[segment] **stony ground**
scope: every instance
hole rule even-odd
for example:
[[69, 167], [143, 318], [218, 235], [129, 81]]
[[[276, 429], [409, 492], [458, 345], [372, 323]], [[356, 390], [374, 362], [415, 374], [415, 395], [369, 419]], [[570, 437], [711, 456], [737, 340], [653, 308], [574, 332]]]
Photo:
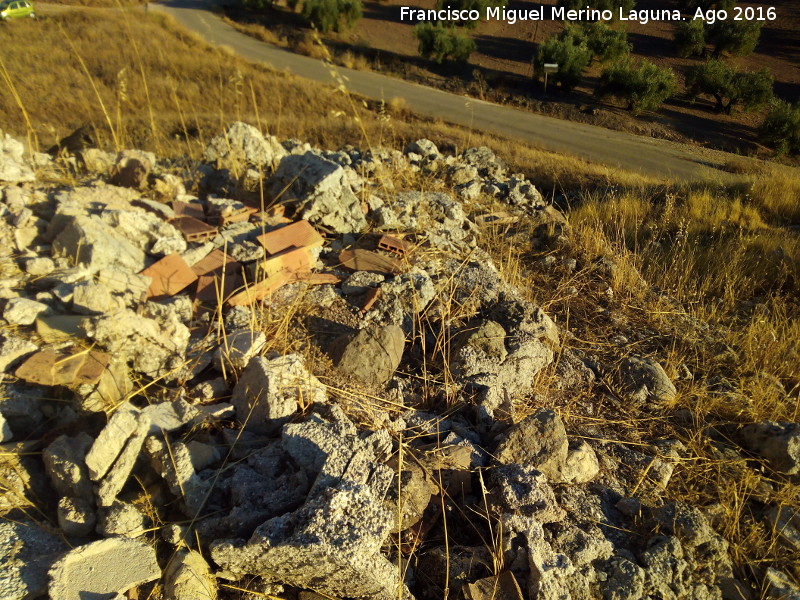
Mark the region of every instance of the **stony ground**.
[[[655, 413], [676, 398], [677, 388], [657, 358], [632, 352], [612, 368], [566, 346], [570, 324], [534, 304], [508, 264], [499, 264], [487, 232], [524, 220], [533, 248], [550, 249], [538, 267], [574, 272], [576, 260], [557, 253], [572, 233], [567, 219], [522, 176], [510, 174], [502, 160], [485, 147], [446, 157], [427, 139], [399, 150], [318, 150], [296, 140], [278, 141], [241, 122], [211, 140], [202, 163], [166, 161], [143, 151], [106, 152], [72, 145], [73, 154], [26, 156], [20, 143], [7, 136], [0, 140], [2, 307], [0, 430], [3, 446], [0, 474], [0, 597], [23, 600], [48, 595], [55, 600], [162, 597], [195, 600], [221, 597], [485, 599], [697, 599], [800, 598], [793, 573], [758, 564], [758, 583], [733, 560], [728, 543], [717, 531], [715, 509], [672, 499], [667, 491], [676, 465], [690, 456], [683, 442], [660, 434], [636, 443], [598, 427], [596, 436], [569, 431], [559, 412], [533, 392], [545, 371], [553, 397], [586, 399], [580, 410], [599, 421], [602, 402], [616, 403], [618, 415]], [[775, 481], [796, 481], [800, 473], [800, 424], [761, 422], [741, 427], [724, 440], [707, 434], [727, 461], [758, 457]], [[766, 505], [760, 512], [792, 553], [800, 549], [800, 516], [784, 505]], [[614, 272], [612, 256], [598, 261], [597, 273]]]

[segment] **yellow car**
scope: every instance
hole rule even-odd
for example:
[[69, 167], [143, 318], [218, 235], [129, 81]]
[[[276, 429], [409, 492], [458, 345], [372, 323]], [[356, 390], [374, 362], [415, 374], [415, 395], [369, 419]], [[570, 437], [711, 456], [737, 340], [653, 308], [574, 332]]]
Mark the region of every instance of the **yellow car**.
[[0, 20], [4, 21], [13, 18], [20, 18], [25, 17], [32, 18], [36, 17], [34, 9], [30, 1], [28, 0], [3, 0], [0, 4]]

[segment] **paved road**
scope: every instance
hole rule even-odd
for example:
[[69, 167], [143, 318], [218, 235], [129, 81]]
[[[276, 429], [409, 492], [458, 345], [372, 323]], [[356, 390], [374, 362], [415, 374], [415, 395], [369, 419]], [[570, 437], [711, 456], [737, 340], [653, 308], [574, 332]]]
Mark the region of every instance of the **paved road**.
[[[487, 132], [496, 132], [548, 150], [569, 153], [612, 166], [619, 166], [661, 177], [694, 180], [707, 177], [719, 177], [720, 173], [709, 159], [694, 154], [685, 146], [673, 143], [549, 117], [461, 96], [375, 73], [336, 67], [336, 71], [345, 78], [349, 91], [371, 98], [388, 100], [402, 97], [409, 108], [415, 112]], [[205, 0], [172, 0], [150, 6], [168, 13], [184, 26], [196, 32], [209, 42], [227, 46], [245, 58], [316, 81], [338, 85], [330, 69], [320, 61], [267, 44], [239, 32], [211, 11]]]

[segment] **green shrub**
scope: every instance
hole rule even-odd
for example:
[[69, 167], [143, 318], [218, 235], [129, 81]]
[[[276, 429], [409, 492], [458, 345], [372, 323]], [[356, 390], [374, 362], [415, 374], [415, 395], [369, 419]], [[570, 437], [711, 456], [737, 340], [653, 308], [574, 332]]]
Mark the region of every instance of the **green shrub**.
[[668, 98], [677, 92], [677, 82], [673, 71], [667, 68], [663, 69], [648, 61], [644, 60], [637, 64], [633, 64], [629, 59], [617, 63], [604, 70], [601, 76], [596, 93], [599, 97], [606, 97], [611, 96], [628, 101], [627, 109], [637, 115], [645, 110], [655, 110]]
[[363, 14], [362, 0], [305, 0], [302, 12], [303, 17], [316, 29], [323, 32], [336, 31], [341, 31], [343, 23], [348, 27], [352, 27]]
[[418, 51], [423, 58], [431, 59], [440, 64], [445, 60], [460, 61], [466, 61], [471, 53], [475, 50], [475, 42], [465, 34], [458, 32], [454, 27], [445, 27], [439, 24], [421, 23], [414, 27], [414, 36], [419, 40]]
[[760, 138], [763, 142], [772, 147], [780, 154], [788, 153], [795, 154], [800, 154], [800, 102], [792, 105], [785, 101], [776, 99], [772, 103], [769, 112], [760, 128]]
[[702, 96], [711, 96], [716, 100], [715, 111], [731, 114], [733, 107], [737, 104], [742, 104], [745, 110], [754, 110], [766, 104], [772, 97], [773, 78], [768, 69], [763, 69], [757, 72], [745, 72], [718, 60], [712, 60], [694, 67], [689, 72], [687, 78], [690, 93], [693, 97]]
[[617, 61], [630, 53], [632, 46], [628, 41], [628, 37], [625, 31], [612, 29], [603, 22], [598, 21], [593, 23], [586, 24], [582, 28], [585, 35], [586, 43], [593, 56], [603, 63]]
[[687, 58], [693, 56], [703, 56], [706, 52], [705, 27], [703, 21], [698, 19], [692, 19], [679, 23], [675, 30], [674, 39], [678, 56], [683, 58]]
[[706, 40], [714, 46], [712, 57], [719, 58], [724, 52], [734, 56], [746, 56], [752, 53], [756, 47], [760, 38], [761, 27], [763, 23], [758, 21], [734, 21], [732, 16], [729, 12], [729, 18], [723, 21], [719, 21], [706, 28]]
[[560, 35], [550, 37], [539, 46], [533, 61], [534, 69], [537, 76], [544, 74], [544, 63], [556, 63], [560, 66], [558, 72], [550, 75], [550, 79], [566, 90], [572, 89], [580, 80], [584, 68], [591, 62], [592, 52], [588, 47], [584, 33], [578, 27], [566, 27]]

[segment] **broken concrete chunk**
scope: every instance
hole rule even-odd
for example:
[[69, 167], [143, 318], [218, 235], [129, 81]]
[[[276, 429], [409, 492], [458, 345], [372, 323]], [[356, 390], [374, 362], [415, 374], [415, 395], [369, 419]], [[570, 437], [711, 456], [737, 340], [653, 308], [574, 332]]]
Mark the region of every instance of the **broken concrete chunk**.
[[194, 519], [202, 509], [209, 492], [210, 483], [204, 481], [196, 474], [191, 458], [191, 454], [186, 445], [180, 442], [168, 443], [155, 436], [149, 436], [145, 448], [152, 462], [153, 466], [164, 478], [173, 494], [182, 500], [184, 514]]
[[149, 423], [139, 415], [136, 428], [126, 442], [113, 465], [96, 487], [97, 506], [104, 507], [111, 506], [127, 481], [139, 457], [146, 436], [149, 430]]
[[29, 325], [33, 324], [37, 317], [49, 311], [49, 307], [45, 304], [25, 298], [12, 298], [6, 302], [3, 312], [3, 318], [11, 324], [20, 325]]
[[259, 353], [266, 344], [267, 339], [263, 332], [246, 329], [234, 331], [227, 335], [221, 345], [214, 353], [213, 359], [215, 368], [219, 371], [225, 372], [238, 371], [245, 368], [253, 357]]
[[592, 480], [599, 472], [600, 466], [595, 452], [585, 440], [570, 446], [567, 458], [562, 471], [562, 478], [564, 482], [577, 484], [586, 483]]
[[767, 569], [765, 579], [767, 586], [767, 597], [770, 600], [800, 600], [800, 587], [794, 584], [786, 574], [771, 567]]
[[249, 541], [239, 540], [218, 540], [211, 543], [211, 557], [218, 565], [235, 574], [256, 574], [269, 581], [280, 581], [297, 587], [310, 588], [334, 597], [349, 597], [391, 600], [409, 595], [398, 580], [397, 568], [380, 553], [381, 545], [391, 529], [392, 517], [368, 487], [356, 484], [343, 489], [330, 488], [294, 512], [271, 519], [256, 529]]
[[107, 424], [97, 437], [86, 456], [85, 463], [92, 481], [98, 481], [106, 474], [122, 450], [128, 438], [136, 431], [139, 424], [139, 411], [129, 403], [119, 407], [109, 420]]
[[200, 415], [200, 411], [195, 407], [182, 399], [172, 402], [164, 402], [157, 404], [150, 405], [142, 409], [140, 413], [140, 419], [148, 423], [148, 434], [152, 435], [162, 433], [174, 431], [193, 421]]
[[68, 315], [53, 315], [49, 316], [41, 316], [36, 319], [36, 326], [37, 334], [47, 343], [68, 341], [71, 338], [80, 338], [85, 337], [85, 332], [81, 329], [80, 324], [85, 318], [84, 316]]
[[32, 169], [26, 162], [24, 157], [25, 151], [23, 144], [6, 133], [0, 132], [0, 182], [17, 183], [30, 182], [35, 180], [35, 175]]
[[104, 222], [96, 215], [89, 216], [75, 215], [65, 219], [65, 226], [53, 241], [52, 247], [53, 255], [69, 258], [93, 271], [106, 267], [116, 267], [131, 272], [140, 272], [145, 267], [145, 252], [114, 230], [112, 226]]
[[402, 358], [405, 345], [405, 333], [398, 325], [388, 325], [381, 327], [374, 327], [362, 330], [354, 336], [346, 335], [334, 341], [330, 353], [333, 358], [335, 366], [341, 371], [351, 375], [371, 385], [381, 385], [386, 383], [392, 376], [399, 365]]
[[51, 567], [49, 574], [49, 596], [51, 600], [86, 600], [86, 598], [112, 598], [137, 586], [161, 577], [161, 571], [158, 565], [155, 550], [145, 542], [128, 538], [116, 537], [95, 542], [73, 549]]
[[800, 423], [782, 423], [765, 421], [761, 423], [749, 425], [743, 428], [742, 433], [746, 447], [768, 461], [771, 467], [777, 472], [792, 476], [800, 476]]
[[496, 459], [502, 464], [517, 464], [534, 467], [546, 475], [552, 481], [561, 481], [562, 473], [568, 454], [568, 441], [565, 429], [560, 417], [551, 410], [541, 410], [511, 427], [495, 452]]
[[140, 316], [132, 311], [124, 310], [109, 316], [104, 316], [88, 319], [83, 322], [84, 329], [89, 337], [94, 339], [110, 353], [117, 357], [123, 357], [131, 363], [133, 368], [151, 377], [167, 375], [181, 367], [190, 336], [189, 330], [174, 313], [167, 313], [157, 320]]
[[176, 253], [183, 253], [186, 249], [186, 242], [180, 232], [171, 225], [152, 213], [136, 210], [113, 210], [105, 209], [101, 215], [101, 220], [139, 249], [152, 256], [160, 257]]
[[47, 593], [47, 572], [51, 565], [67, 547], [61, 538], [46, 531], [33, 522], [28, 520], [16, 521], [2, 519], [0, 523], [0, 596], [5, 600], [33, 600]]
[[72, 301], [72, 308], [74, 312], [87, 315], [93, 315], [102, 314], [111, 310], [114, 304], [111, 294], [107, 287], [101, 283], [91, 282], [85, 282], [75, 286], [73, 290]]
[[256, 128], [251, 125], [241, 122], [233, 122], [224, 133], [214, 137], [204, 151], [204, 158], [207, 162], [214, 163], [218, 169], [228, 169], [241, 174], [249, 167], [274, 169], [282, 158], [286, 155], [286, 151], [273, 136], [265, 136]]
[[16, 336], [6, 334], [0, 336], [0, 373], [4, 372], [13, 367], [21, 358], [38, 350], [38, 347], [32, 342]]
[[284, 422], [302, 406], [317, 402], [324, 403], [328, 400], [325, 389], [316, 377], [307, 371], [299, 355], [287, 355], [270, 360], [260, 356], [251, 359], [233, 391], [231, 402], [235, 407], [239, 421], [245, 424], [245, 428], [252, 431], [270, 434], [275, 433]]
[[267, 192], [280, 197], [282, 201], [293, 208], [300, 217], [337, 233], [355, 233], [364, 230], [367, 224], [358, 198], [353, 192], [344, 169], [340, 166], [311, 152], [301, 155], [290, 155], [282, 159], [275, 173], [267, 182]]
[[119, 536], [133, 538], [143, 535], [146, 531], [147, 525], [147, 518], [138, 508], [131, 504], [118, 501], [114, 501], [110, 506], [99, 509], [98, 514], [97, 533], [105, 537]]
[[43, 461], [54, 488], [60, 495], [64, 496], [88, 499], [92, 497], [92, 486], [88, 470], [85, 463], [87, 453], [95, 440], [86, 433], [81, 433], [74, 437], [63, 435], [55, 439], [43, 452]]
[[217, 588], [216, 579], [213, 575], [208, 564], [198, 551], [178, 551], [169, 562], [164, 573], [164, 591], [166, 598], [177, 600], [217, 600]]
[[66, 536], [85, 537], [91, 534], [95, 527], [96, 521], [96, 517], [92, 502], [83, 498], [62, 497], [59, 501], [57, 507], [57, 517], [59, 526]]
[[494, 495], [495, 500], [503, 510], [535, 518], [537, 522], [546, 523], [552, 523], [561, 521], [565, 518], [566, 514], [557, 503], [554, 492], [544, 474], [533, 467], [513, 464], [494, 469], [492, 473], [492, 480], [495, 484]]

